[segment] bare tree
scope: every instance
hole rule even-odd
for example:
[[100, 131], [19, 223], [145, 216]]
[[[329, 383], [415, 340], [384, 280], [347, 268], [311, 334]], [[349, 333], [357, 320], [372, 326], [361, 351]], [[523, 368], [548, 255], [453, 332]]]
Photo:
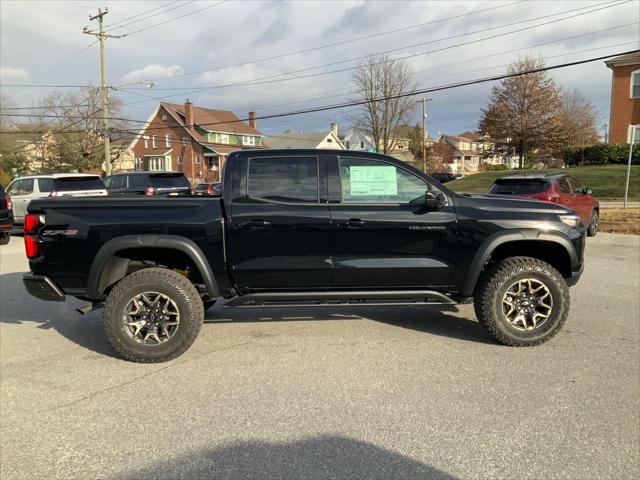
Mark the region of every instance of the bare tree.
[[[95, 87], [84, 87], [75, 92], [55, 92], [42, 99], [40, 103], [41, 111], [56, 117], [55, 139], [59, 146], [60, 163], [57, 169], [71, 169], [86, 170], [99, 168], [103, 160], [104, 141], [102, 135], [103, 124], [102, 113], [102, 102], [100, 89]], [[117, 97], [111, 96], [109, 100], [110, 120], [110, 127], [115, 130], [127, 130], [127, 122], [117, 118], [122, 112], [122, 101]]]
[[[492, 89], [489, 105], [482, 112], [479, 127], [483, 134], [488, 134], [496, 143], [496, 150], [506, 154], [514, 152], [518, 154], [520, 168], [524, 167], [524, 159], [527, 153], [533, 151], [544, 153], [556, 150], [562, 142], [562, 99], [555, 81], [544, 72], [535, 72], [504, 79]], [[524, 57], [512, 64], [508, 71], [512, 74], [526, 73], [544, 67], [544, 63], [540, 58]]]
[[562, 92], [562, 118], [563, 142], [565, 146], [584, 146], [593, 144], [598, 141], [598, 133], [596, 125], [597, 115], [594, 106], [581, 94], [576, 90]]
[[360, 107], [354, 117], [356, 125], [372, 136], [376, 147], [384, 153], [388, 153], [394, 150], [399, 125], [406, 124], [415, 107], [415, 103], [410, 96], [397, 98], [392, 98], [401, 94], [415, 92], [416, 86], [412, 80], [406, 63], [402, 60], [392, 59], [387, 55], [369, 55], [358, 67], [354, 75], [354, 79], [357, 95], [356, 100], [368, 102]]
[[15, 106], [14, 100], [9, 96], [5, 94], [0, 94], [0, 129], [4, 129], [8, 128], [11, 124], [11, 115]]

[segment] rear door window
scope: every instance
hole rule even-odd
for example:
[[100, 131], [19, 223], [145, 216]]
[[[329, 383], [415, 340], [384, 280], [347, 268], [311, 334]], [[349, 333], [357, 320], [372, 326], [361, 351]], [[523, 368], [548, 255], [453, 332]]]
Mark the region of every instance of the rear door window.
[[566, 193], [569, 194], [573, 192], [568, 180], [566, 177], [561, 177], [558, 181], [559, 188], [562, 193]]
[[73, 191], [103, 190], [104, 190], [105, 186], [103, 182], [99, 177], [89, 176], [80, 176], [78, 177], [66, 177], [54, 179], [54, 188], [56, 192]]
[[170, 188], [190, 188], [190, 184], [187, 178], [183, 175], [150, 175], [150, 183], [152, 187], [157, 189]]
[[248, 177], [248, 197], [275, 201], [297, 203], [317, 203], [319, 199], [319, 191], [318, 182], [319, 178], [317, 157], [281, 157], [279, 158], [256, 158], [250, 159]]
[[492, 187], [489, 193], [494, 194], [528, 195], [545, 192], [549, 186], [545, 180], [539, 179], [524, 180], [520, 179], [515, 180], [502, 179], [504, 180], [497, 180]]
[[38, 187], [40, 192], [43, 193], [48, 193], [52, 192], [54, 182], [52, 178], [39, 178], [38, 181]]
[[33, 193], [34, 187], [34, 179], [32, 178], [30, 179], [25, 179], [21, 181], [20, 191], [20, 195], [28, 195]]
[[149, 185], [149, 177], [146, 175], [130, 175], [129, 186], [130, 188], [139, 189], [146, 189]]

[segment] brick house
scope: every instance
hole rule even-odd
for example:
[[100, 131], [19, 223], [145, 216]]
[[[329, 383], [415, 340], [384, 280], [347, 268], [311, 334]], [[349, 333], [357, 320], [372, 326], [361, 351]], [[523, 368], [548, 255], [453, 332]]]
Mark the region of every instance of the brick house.
[[640, 142], [640, 53], [632, 53], [612, 58], [604, 63], [612, 70], [611, 104], [610, 109], [610, 128], [609, 143], [630, 143], [632, 127], [635, 124], [635, 142]]
[[142, 171], [181, 171], [194, 183], [201, 181], [219, 181], [224, 163], [229, 153], [243, 149], [263, 148], [263, 135], [256, 128], [256, 112], [249, 112], [248, 124], [241, 121], [233, 112], [197, 107], [188, 99], [183, 105], [161, 102], [151, 115], [130, 146], [134, 156], [135, 170]]

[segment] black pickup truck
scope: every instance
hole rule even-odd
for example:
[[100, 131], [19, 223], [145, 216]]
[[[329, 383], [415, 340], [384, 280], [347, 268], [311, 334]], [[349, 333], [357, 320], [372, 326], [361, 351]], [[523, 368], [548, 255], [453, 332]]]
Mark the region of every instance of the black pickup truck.
[[576, 213], [565, 207], [533, 200], [457, 194], [407, 164], [380, 154], [330, 150], [249, 150], [230, 154], [225, 167], [222, 197], [153, 198], [49, 199], [31, 201], [25, 224], [25, 245], [32, 273], [23, 276], [27, 291], [40, 299], [62, 301], [68, 295], [89, 301], [86, 311], [104, 306], [104, 327], [110, 343], [126, 359], [141, 362], [162, 362], [182, 354], [194, 342], [203, 322], [204, 310], [217, 301], [227, 308], [326, 305], [450, 304], [474, 299], [477, 317], [499, 343], [515, 346], [537, 345], [556, 335], [568, 316], [570, 287], [582, 273], [585, 232]]

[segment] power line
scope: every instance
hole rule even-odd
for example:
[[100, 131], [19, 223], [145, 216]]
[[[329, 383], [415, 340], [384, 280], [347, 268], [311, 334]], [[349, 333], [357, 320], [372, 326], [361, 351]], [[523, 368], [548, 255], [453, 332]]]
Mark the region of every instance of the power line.
[[[148, 97], [157, 100], [181, 96], [185, 94], [236, 86], [257, 85], [315, 77], [355, 70], [358, 65], [345, 68], [286, 78], [276, 78], [284, 75], [268, 76], [244, 82], [240, 82], [195, 88], [185, 87], [175, 88], [166, 90], [188, 90], [186, 92], [160, 97]], [[553, 20], [473, 40], [413, 54], [409, 54], [402, 57], [381, 61], [376, 64], [406, 59], [438, 52], [505, 36], [573, 18], [627, 3], [633, 0], [626, 0], [619, 3]], [[309, 67], [289, 72], [285, 76], [301, 72], [361, 59], [368, 57], [362, 56], [313, 67]], [[526, 22], [557, 15], [553, 14], [521, 21], [468, 33], [466, 35]], [[388, 54], [403, 49], [435, 42], [443, 39], [439, 39], [403, 47], [383, 52], [379, 52], [376, 54]], [[560, 13], [561, 14], [583, 9], [585, 8], [565, 11]], [[146, 102], [145, 101], [131, 102], [125, 105]], [[129, 94], [135, 89], [128, 89]]]
[[[138, 20], [134, 22], [127, 23], [131, 20], [138, 17], [146, 15], [150, 13], [164, 8], [179, 2], [181, 0], [175, 0], [163, 5], [140, 13], [123, 19], [107, 25], [104, 27], [108, 29], [123, 22], [127, 24], [112, 30], [120, 29], [137, 22], [142, 21], [167, 12], [181, 6], [185, 6], [186, 4], [181, 5], [150, 16], [144, 19]], [[186, 3], [192, 3], [197, 0], [192, 0]]]
[[150, 26], [144, 27], [135, 31], [123, 34], [123, 36], [130, 36], [150, 29], [155, 28], [180, 19], [193, 14], [198, 13], [207, 9], [212, 8], [225, 3], [229, 2], [231, 0], [224, 0], [187, 13], [182, 15]]
[[[634, 25], [638, 25], [640, 22], [633, 22], [619, 25], [581, 34], [569, 36], [514, 49], [512, 49], [480, 57], [476, 56], [456, 62], [439, 65], [425, 69], [412, 72], [413, 77], [417, 74], [463, 64], [468, 64], [469, 62], [481, 60], [498, 56], [510, 53], [517, 52], [568, 40], [572, 40], [583, 37], [593, 35], [607, 31], [628, 27]], [[330, 98], [340, 96], [345, 94], [332, 95], [327, 97], [318, 97], [318, 95], [343, 90], [349, 90], [354, 87], [350, 85], [346, 87], [318, 92], [310, 95], [294, 98], [293, 101], [274, 101], [257, 105], [253, 105], [248, 108], [258, 109], [266, 106], [279, 105], [283, 105], [322, 98]], [[627, 42], [595, 48], [595, 49], [611, 48], [629, 44], [635, 42]], [[567, 54], [576, 53], [583, 53], [581, 52], [570, 52]], [[544, 57], [547, 58], [555, 58], [553, 57]]]
[[[339, 109], [352, 106], [356, 106], [388, 100], [413, 96], [472, 85], [495, 81], [563, 68], [580, 65], [606, 59], [617, 56], [640, 52], [639, 49], [628, 51], [615, 53], [566, 63], [543, 67], [525, 72], [510, 73], [450, 84], [406, 92], [395, 95], [366, 100], [361, 100], [316, 107], [294, 111], [257, 116], [256, 115], [255, 120], [261, 120], [285, 117], [331, 110]], [[250, 118], [245, 118], [232, 121], [201, 123], [196, 125], [200, 127], [239, 122], [247, 122]], [[165, 127], [154, 127], [145, 129], [147, 131], [167, 128]], [[183, 125], [187, 127], [196, 127], [195, 123], [194, 125]]]
[[[240, 63], [216, 67], [209, 69], [185, 73], [169, 77], [164, 77], [153, 79], [147, 81], [156, 81], [164, 79], [172, 79], [216, 71], [267, 61], [283, 58], [290, 56], [302, 54], [347, 44], [367, 39], [380, 37], [403, 31], [417, 28], [437, 23], [440, 23], [459, 18], [504, 8], [512, 6], [523, 2], [525, 0], [521, 0], [511, 3], [473, 11], [449, 17], [442, 18], [399, 28], [367, 35], [355, 38], [331, 43], [309, 48], [248, 61]], [[121, 87], [138, 84], [133, 83], [118, 85]]]

